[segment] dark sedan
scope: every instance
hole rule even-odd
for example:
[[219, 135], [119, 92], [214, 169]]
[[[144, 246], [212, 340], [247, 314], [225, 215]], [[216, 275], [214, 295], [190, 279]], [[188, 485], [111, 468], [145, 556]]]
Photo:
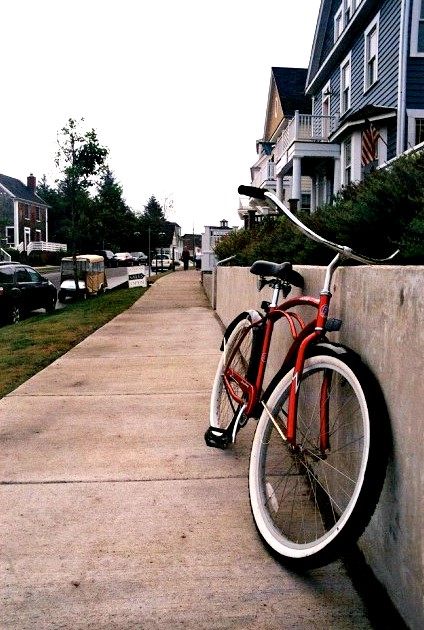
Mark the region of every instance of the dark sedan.
[[139, 265], [147, 265], [148, 263], [148, 259], [147, 255], [142, 252], [138, 251], [130, 253], [134, 261], [134, 264]]
[[22, 316], [34, 310], [42, 308], [47, 312], [52, 312], [55, 308], [57, 300], [57, 291], [54, 285], [30, 266], [18, 263], [0, 263], [0, 320], [2, 324], [9, 323], [16, 323], [20, 320]]

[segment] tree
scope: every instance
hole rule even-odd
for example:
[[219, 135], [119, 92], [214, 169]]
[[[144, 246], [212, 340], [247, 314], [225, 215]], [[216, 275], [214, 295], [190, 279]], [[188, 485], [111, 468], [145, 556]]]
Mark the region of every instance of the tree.
[[103, 174], [101, 179], [97, 187], [97, 192], [94, 205], [94, 218], [95, 232], [102, 235], [102, 243], [97, 242], [98, 248], [104, 248], [103, 246], [116, 250], [127, 250], [132, 251], [138, 248], [133, 247], [136, 241], [135, 235], [140, 231], [139, 220], [126, 203], [123, 197], [123, 191], [121, 186], [116, 180], [112, 171], [108, 167]]
[[146, 237], [149, 239], [146, 247], [147, 250], [150, 242], [150, 251], [164, 244], [160, 234], [166, 234], [166, 225], [167, 223], [164, 211], [162, 207], [155, 197], [152, 195], [144, 207], [144, 211], [140, 218], [140, 232], [144, 243], [146, 243]]
[[71, 248], [74, 259], [74, 274], [77, 296], [79, 295], [76, 258], [77, 246], [87, 232], [88, 223], [90, 214], [90, 198], [89, 191], [106, 167], [106, 159], [108, 155], [108, 148], [100, 146], [95, 129], [83, 133], [79, 128], [84, 119], [79, 122], [70, 118], [66, 126], [62, 128], [58, 136], [58, 151], [56, 157], [56, 165], [62, 173], [62, 180], [57, 184], [63, 199], [64, 205], [70, 217], [71, 243]]
[[[106, 159], [109, 152], [107, 148], [100, 146], [95, 129], [83, 133], [80, 129], [78, 121], [70, 118], [67, 124], [58, 135], [58, 151], [56, 157], [56, 166], [62, 171], [62, 180], [57, 183], [71, 219], [72, 251], [75, 255], [77, 241], [81, 236], [86, 225], [89, 191], [106, 167]], [[84, 121], [83, 117], [80, 122]]]

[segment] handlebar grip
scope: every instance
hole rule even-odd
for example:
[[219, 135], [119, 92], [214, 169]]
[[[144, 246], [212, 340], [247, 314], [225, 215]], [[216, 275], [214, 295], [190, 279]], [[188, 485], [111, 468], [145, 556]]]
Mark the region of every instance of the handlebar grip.
[[240, 185], [238, 189], [238, 193], [242, 195], [244, 195], [258, 199], [263, 200], [265, 199], [265, 192], [269, 192], [265, 189], [251, 186]]

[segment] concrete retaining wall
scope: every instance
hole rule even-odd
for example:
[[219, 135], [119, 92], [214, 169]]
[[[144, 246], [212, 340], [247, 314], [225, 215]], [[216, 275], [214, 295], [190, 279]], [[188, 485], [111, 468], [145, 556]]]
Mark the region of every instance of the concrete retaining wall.
[[[423, 420], [424, 398], [423, 375], [424, 355], [424, 267], [387, 267], [338, 268], [334, 277], [333, 286], [332, 316], [343, 320], [342, 330], [329, 336], [357, 351], [377, 376], [385, 394], [391, 418], [394, 447], [381, 500], [369, 526], [360, 541], [360, 546], [375, 575], [387, 590], [390, 597], [411, 630], [424, 629], [424, 548], [423, 544], [424, 502], [424, 425]], [[240, 312], [248, 308], [260, 308], [261, 300], [270, 299], [270, 289], [266, 288], [259, 294], [256, 288], [256, 279], [247, 268], [218, 267], [212, 276], [204, 276], [204, 287], [225, 327]], [[304, 294], [318, 295], [324, 276], [324, 267], [297, 267], [305, 278]], [[287, 338], [277, 326], [273, 343], [274, 352], [270, 358], [268, 380], [281, 363], [279, 348], [286, 348]]]

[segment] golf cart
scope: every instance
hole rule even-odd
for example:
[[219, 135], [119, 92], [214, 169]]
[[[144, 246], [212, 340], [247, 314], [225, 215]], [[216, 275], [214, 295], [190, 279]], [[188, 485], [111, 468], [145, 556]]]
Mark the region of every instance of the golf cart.
[[84, 255], [78, 255], [75, 257], [64, 257], [61, 261], [61, 270], [60, 285], [58, 297], [59, 302], [64, 303], [67, 297], [77, 297], [75, 278], [75, 266], [76, 264], [79, 292], [81, 298], [85, 299], [90, 296], [103, 293], [107, 285], [107, 281], [103, 256], [89, 254]]

